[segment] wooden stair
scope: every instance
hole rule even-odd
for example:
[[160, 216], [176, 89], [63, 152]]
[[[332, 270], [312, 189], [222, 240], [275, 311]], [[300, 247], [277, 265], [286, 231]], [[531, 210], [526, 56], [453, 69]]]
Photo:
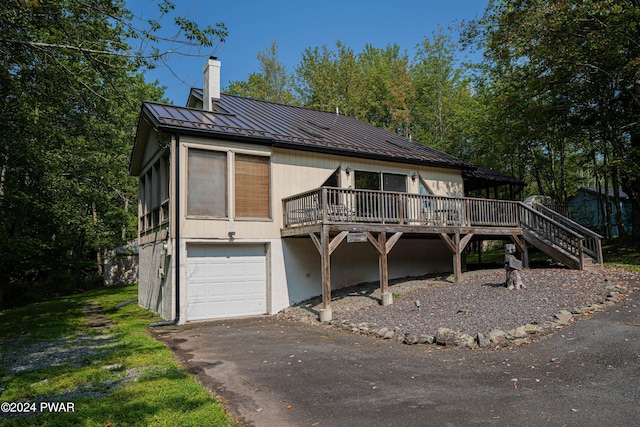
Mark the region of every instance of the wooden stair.
[[571, 220], [563, 215], [540, 204], [528, 205], [520, 202], [521, 214], [521, 223], [523, 230], [523, 237], [525, 241], [569, 268], [582, 270], [587, 269], [596, 269], [601, 268], [603, 264], [601, 244], [602, 237]]

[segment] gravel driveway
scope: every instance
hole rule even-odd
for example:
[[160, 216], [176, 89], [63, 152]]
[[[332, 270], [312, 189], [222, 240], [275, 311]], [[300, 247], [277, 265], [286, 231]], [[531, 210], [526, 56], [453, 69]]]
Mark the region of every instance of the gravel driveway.
[[[479, 333], [488, 335], [490, 331], [498, 329], [506, 331], [528, 324], [541, 325], [556, 320], [555, 315], [563, 309], [577, 314], [597, 311], [608, 299], [615, 303], [628, 292], [627, 281], [640, 278], [640, 274], [612, 268], [595, 271], [579, 271], [560, 268], [541, 268], [521, 271], [522, 279], [527, 289], [507, 290], [504, 285], [505, 270], [483, 270], [464, 274], [463, 283], [453, 284], [450, 277], [429, 277], [407, 280], [396, 280], [390, 283], [389, 289], [394, 295], [394, 303], [389, 306], [380, 306], [380, 291], [378, 282], [360, 285], [332, 292], [333, 325], [365, 324], [369, 327], [386, 328], [395, 332], [396, 337], [404, 334], [435, 335], [438, 329], [444, 327], [474, 336]], [[316, 324], [322, 298], [316, 297], [286, 310], [279, 317]], [[420, 301], [420, 311], [416, 307], [416, 301]]]

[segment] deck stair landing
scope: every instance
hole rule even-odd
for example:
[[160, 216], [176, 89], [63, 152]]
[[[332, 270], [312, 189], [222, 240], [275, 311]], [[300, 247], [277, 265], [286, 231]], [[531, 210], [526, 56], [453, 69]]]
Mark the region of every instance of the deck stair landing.
[[563, 215], [541, 204], [536, 203], [531, 205], [520, 203], [521, 211], [521, 221], [524, 240], [546, 254], [570, 268], [583, 270], [600, 268], [603, 263], [601, 243], [601, 236], [569, 219]]

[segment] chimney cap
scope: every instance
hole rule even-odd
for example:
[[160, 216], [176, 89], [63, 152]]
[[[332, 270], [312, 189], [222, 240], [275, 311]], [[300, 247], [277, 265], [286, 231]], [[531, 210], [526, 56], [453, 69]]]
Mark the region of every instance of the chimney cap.
[[217, 60], [218, 58], [215, 56], [210, 56], [209, 59], [213, 60]]

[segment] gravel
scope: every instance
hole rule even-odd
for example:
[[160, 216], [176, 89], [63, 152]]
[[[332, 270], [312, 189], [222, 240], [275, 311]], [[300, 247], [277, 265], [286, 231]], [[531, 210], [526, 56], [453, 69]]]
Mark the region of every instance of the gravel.
[[[528, 324], [540, 324], [552, 321], [559, 310], [579, 311], [592, 304], [603, 304], [610, 292], [619, 292], [622, 296], [640, 281], [640, 274], [620, 269], [608, 268], [597, 271], [579, 271], [560, 268], [545, 268], [521, 271], [521, 276], [526, 289], [508, 291], [504, 285], [506, 275], [504, 270], [487, 270], [465, 273], [462, 283], [453, 284], [450, 277], [426, 277], [418, 279], [396, 280], [390, 283], [389, 289], [394, 295], [394, 304], [387, 306], [380, 306], [379, 282], [369, 283], [333, 292], [331, 303], [334, 323], [368, 324], [388, 328], [398, 334], [435, 335], [439, 327], [444, 327], [474, 336], [478, 333], [486, 334], [495, 329], [507, 331]], [[279, 315], [285, 318], [317, 324], [322, 298], [317, 297], [292, 307]], [[420, 311], [416, 307], [415, 301], [420, 301]]]

